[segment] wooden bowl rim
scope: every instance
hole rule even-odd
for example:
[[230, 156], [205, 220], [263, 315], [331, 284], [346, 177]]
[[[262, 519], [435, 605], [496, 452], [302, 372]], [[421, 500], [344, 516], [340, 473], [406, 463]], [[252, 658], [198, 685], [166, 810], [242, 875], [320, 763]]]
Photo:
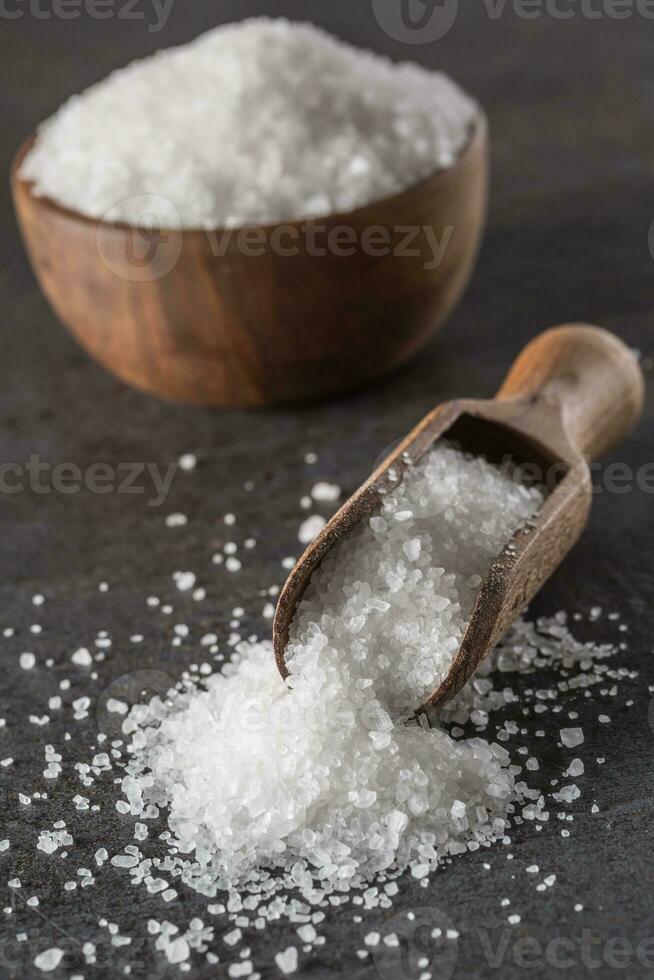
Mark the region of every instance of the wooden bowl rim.
[[[269, 223], [252, 223], [230, 227], [224, 226], [214, 226], [203, 228], [195, 226], [171, 228], [163, 227], [158, 230], [166, 233], [187, 235], [226, 234], [237, 235], [240, 231], [250, 228], [260, 228], [270, 233], [276, 228], [289, 227], [300, 229], [309, 222], [337, 222], [354, 221], [372, 209], [387, 206], [390, 202], [399, 203], [405, 198], [411, 197], [426, 187], [450, 180], [458, 174], [475, 150], [486, 145], [488, 136], [488, 125], [487, 118], [482, 108], [478, 106], [476, 116], [472, 123], [467, 143], [451, 167], [439, 170], [397, 193], [378, 198], [351, 211], [333, 212], [320, 216], [312, 216]], [[20, 145], [13, 158], [10, 173], [12, 189], [21, 186], [25, 188], [31, 199], [46, 209], [72, 220], [98, 228], [102, 226], [114, 230], [147, 233], [148, 229], [125, 221], [108, 221], [86, 215], [58, 202], [46, 195], [38, 195], [32, 192], [34, 182], [20, 177], [18, 172], [26, 156], [36, 141], [38, 131], [33, 131]]]

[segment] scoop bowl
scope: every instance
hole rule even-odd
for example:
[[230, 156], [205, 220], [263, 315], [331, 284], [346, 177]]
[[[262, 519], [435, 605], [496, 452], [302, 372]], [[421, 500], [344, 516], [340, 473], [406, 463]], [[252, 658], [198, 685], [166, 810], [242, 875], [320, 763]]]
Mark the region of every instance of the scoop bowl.
[[397, 486], [407, 468], [415, 465], [442, 436], [458, 444], [464, 451], [485, 456], [491, 463], [504, 464], [508, 459], [548, 492], [530, 524], [521, 527], [494, 562], [480, 588], [461, 646], [441, 684], [415, 708], [417, 714], [437, 715], [440, 709], [459, 692], [486, 656], [567, 555], [586, 526], [592, 499], [592, 483], [588, 461], [604, 454], [630, 430], [643, 410], [644, 380], [635, 355], [619, 338], [604, 329], [584, 324], [569, 324], [551, 329], [536, 337], [517, 359], [495, 399], [460, 399], [437, 406], [405, 439], [331, 519], [299, 559], [280, 594], [273, 623], [273, 644], [278, 667], [284, 679], [290, 674], [284, 657], [294, 615], [312, 576], [329, 551], [379, 508], [383, 497]]

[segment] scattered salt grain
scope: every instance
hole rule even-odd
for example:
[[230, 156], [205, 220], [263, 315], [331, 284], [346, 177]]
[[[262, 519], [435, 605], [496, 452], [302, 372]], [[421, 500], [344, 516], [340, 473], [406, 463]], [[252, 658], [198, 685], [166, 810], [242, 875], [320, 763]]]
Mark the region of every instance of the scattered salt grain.
[[178, 937], [168, 944], [165, 948], [165, 954], [168, 961], [173, 964], [181, 963], [187, 960], [190, 955], [190, 949], [187, 940], [182, 937]]
[[193, 588], [196, 582], [196, 576], [193, 572], [185, 571], [177, 571], [173, 573], [173, 579], [177, 587], [181, 591], [188, 591]]
[[184, 526], [188, 523], [188, 519], [186, 515], [182, 513], [175, 512], [166, 516], [165, 521], [165, 525], [170, 528]]
[[326, 520], [317, 514], [306, 519], [299, 528], [298, 537], [301, 543], [306, 544], [312, 542], [326, 524]]
[[52, 947], [40, 953], [35, 957], [34, 962], [35, 966], [42, 972], [51, 972], [58, 968], [65, 953], [57, 947]]
[[82, 647], [75, 651], [71, 656], [71, 661], [78, 666], [91, 666], [93, 662], [92, 656], [87, 648]]
[[129, 707], [127, 703], [119, 699], [114, 698], [108, 698], [105, 706], [107, 711], [111, 713], [123, 715], [127, 714]]
[[576, 747], [584, 742], [584, 736], [582, 728], [568, 728], [560, 731], [561, 742], [565, 747], [572, 748]]
[[197, 463], [197, 459], [195, 455], [191, 453], [187, 453], [180, 456], [178, 460], [178, 464], [181, 470], [186, 471], [191, 471], [195, 469]]
[[316, 483], [311, 490], [311, 495], [316, 502], [333, 502], [339, 499], [341, 489], [338, 485], [322, 481]]
[[282, 973], [288, 975], [296, 972], [298, 964], [298, 953], [296, 947], [289, 946], [285, 950], [278, 953], [274, 956], [275, 962]]
[[24, 670], [31, 670], [35, 666], [36, 660], [35, 655], [30, 652], [25, 652], [20, 654], [19, 661], [20, 667]]

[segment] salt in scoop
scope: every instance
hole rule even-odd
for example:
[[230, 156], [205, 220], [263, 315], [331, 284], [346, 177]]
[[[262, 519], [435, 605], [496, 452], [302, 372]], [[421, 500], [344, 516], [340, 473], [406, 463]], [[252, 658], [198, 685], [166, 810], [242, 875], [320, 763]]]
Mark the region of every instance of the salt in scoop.
[[397, 487], [407, 469], [415, 465], [442, 436], [458, 444], [463, 451], [485, 456], [492, 463], [511, 461], [525, 477], [544, 485], [548, 496], [532, 520], [518, 531], [494, 562], [480, 589], [463, 641], [444, 680], [416, 709], [416, 714], [436, 712], [462, 689], [482, 661], [572, 548], [587, 523], [592, 497], [590, 461], [606, 452], [627, 433], [641, 415], [644, 393], [643, 375], [633, 352], [613, 333], [590, 325], [572, 324], [553, 328], [536, 337], [519, 355], [494, 400], [459, 399], [441, 404], [423, 419], [328, 522], [295, 565], [279, 597], [273, 624], [273, 644], [279, 670], [285, 679], [288, 675], [285, 652], [294, 615], [311, 577], [327, 553], [360, 522], [370, 517], [379, 507], [383, 496]]

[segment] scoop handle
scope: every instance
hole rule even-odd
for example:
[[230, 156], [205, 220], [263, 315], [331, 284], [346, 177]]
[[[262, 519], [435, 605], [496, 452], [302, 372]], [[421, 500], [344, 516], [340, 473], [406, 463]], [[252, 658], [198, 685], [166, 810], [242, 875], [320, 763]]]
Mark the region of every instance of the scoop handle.
[[619, 441], [634, 425], [641, 413], [644, 399], [644, 380], [637, 358], [627, 345], [610, 331], [586, 324], [567, 324], [546, 330], [527, 345], [514, 363], [497, 396], [500, 400], [517, 398], [529, 401], [530, 429], [534, 429], [540, 420], [545, 437], [552, 422], [552, 409], [558, 410], [564, 431], [568, 439], [579, 452], [590, 459], [599, 457]]

